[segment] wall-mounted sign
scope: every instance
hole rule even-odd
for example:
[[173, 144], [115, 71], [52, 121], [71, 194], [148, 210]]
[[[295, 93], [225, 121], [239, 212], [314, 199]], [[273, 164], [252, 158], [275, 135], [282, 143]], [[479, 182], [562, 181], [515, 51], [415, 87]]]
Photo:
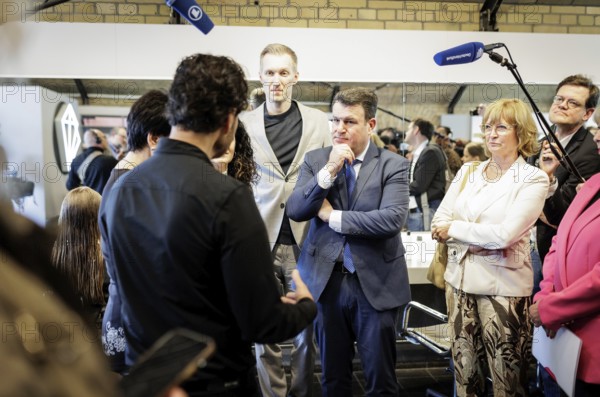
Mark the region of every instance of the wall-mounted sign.
[[80, 126], [79, 118], [72, 104], [70, 103], [60, 103], [54, 121], [54, 145], [57, 162], [60, 166], [62, 173], [67, 174], [70, 169], [71, 163], [78, 153], [82, 140], [79, 126]]

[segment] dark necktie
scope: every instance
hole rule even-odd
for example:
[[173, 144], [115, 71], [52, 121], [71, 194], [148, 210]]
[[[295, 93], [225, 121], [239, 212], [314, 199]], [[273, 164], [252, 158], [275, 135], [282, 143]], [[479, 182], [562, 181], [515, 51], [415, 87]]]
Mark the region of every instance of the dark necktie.
[[350, 164], [346, 164], [344, 168], [345, 168], [345, 174], [349, 205], [351, 201], [351, 197], [356, 185], [356, 173], [354, 169], [354, 165], [360, 162], [360, 160], [355, 160]]
[[[345, 170], [346, 183], [348, 195], [348, 206], [350, 206], [352, 195], [356, 185], [356, 173], [353, 166], [361, 160], [354, 160], [351, 165], [346, 163]], [[354, 273], [356, 269], [355, 268], [353, 262], [351, 251], [348, 243], [345, 243], [344, 248], [343, 256], [344, 262], [344, 266], [350, 273]]]

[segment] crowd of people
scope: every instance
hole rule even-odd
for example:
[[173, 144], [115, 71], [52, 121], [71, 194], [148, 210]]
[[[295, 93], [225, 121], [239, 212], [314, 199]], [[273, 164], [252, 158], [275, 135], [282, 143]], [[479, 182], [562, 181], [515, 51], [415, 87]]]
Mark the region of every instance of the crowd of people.
[[[181, 386], [189, 396], [312, 396], [315, 353], [320, 353], [322, 396], [352, 396], [352, 361], [357, 351], [363, 368], [367, 396], [397, 396], [399, 391], [396, 375], [396, 321], [401, 307], [412, 299], [401, 231], [431, 231], [432, 239], [449, 247], [445, 289], [457, 396], [484, 395], [489, 377], [494, 396], [528, 396], [533, 326], [542, 327], [551, 338], [560, 327], [568, 327], [583, 340], [577, 376], [576, 396], [596, 396], [600, 390], [600, 344], [594, 336], [600, 329], [600, 250], [594, 242], [600, 223], [600, 129], [584, 127], [597, 107], [599, 90], [586, 76], [571, 75], [558, 84], [549, 115], [556, 137], [583, 179], [566, 164], [556, 142], [540, 139], [529, 105], [518, 99], [500, 99], [482, 108], [481, 143], [453, 141], [450, 128], [415, 117], [402, 134], [394, 128], [378, 128], [376, 116], [378, 97], [365, 87], [340, 90], [332, 100], [331, 116], [291, 99], [299, 78], [296, 52], [281, 43], [265, 46], [259, 58], [262, 92], [254, 92], [250, 108], [244, 70], [230, 58], [197, 53], [180, 61], [169, 92], [151, 91], [136, 100], [127, 119], [126, 143], [120, 129], [107, 139], [99, 129], [84, 132], [84, 151], [72, 164], [58, 226], [58, 236], [46, 259], [29, 257], [26, 245], [12, 245], [11, 258], [46, 278], [45, 295], [54, 293], [99, 330], [98, 337], [83, 341], [102, 347], [111, 370], [122, 377], [168, 330], [183, 327], [211, 337], [217, 344], [216, 354]], [[289, 385], [279, 342], [293, 340]], [[551, 374], [540, 368], [546, 396], [561, 395]], [[11, 235], [13, 227], [0, 215], [0, 235]], [[112, 379], [94, 392], [116, 395]], [[54, 269], [39, 271], [46, 262]]]
[[465, 142], [460, 139], [452, 139], [453, 133], [449, 126], [435, 126], [430, 121], [420, 118], [416, 118], [411, 121], [403, 133], [392, 127], [386, 127], [378, 130], [373, 142], [378, 146], [399, 154], [412, 162], [409, 174], [410, 184], [410, 202], [408, 219], [405, 225], [405, 230], [412, 231], [426, 231], [431, 230], [431, 221], [447, 190], [464, 163], [475, 161], [484, 161], [488, 159], [483, 142]]

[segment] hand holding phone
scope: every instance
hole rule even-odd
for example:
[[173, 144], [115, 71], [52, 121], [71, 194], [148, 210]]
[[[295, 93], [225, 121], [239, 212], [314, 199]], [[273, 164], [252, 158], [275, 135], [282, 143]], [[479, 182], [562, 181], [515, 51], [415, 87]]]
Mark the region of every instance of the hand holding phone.
[[314, 301], [314, 299], [308, 288], [301, 278], [297, 269], [292, 271], [292, 276], [294, 283], [294, 291], [288, 292], [285, 296], [281, 297], [281, 302], [288, 304], [295, 304], [302, 299], [307, 298]]

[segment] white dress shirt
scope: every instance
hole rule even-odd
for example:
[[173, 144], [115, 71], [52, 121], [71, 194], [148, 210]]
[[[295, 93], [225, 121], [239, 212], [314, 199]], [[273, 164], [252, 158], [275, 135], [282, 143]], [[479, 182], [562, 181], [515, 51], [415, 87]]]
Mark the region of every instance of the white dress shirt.
[[[413, 158], [410, 165], [410, 174], [409, 183], [414, 180], [414, 170], [417, 162], [420, 155], [427, 145], [429, 141], [425, 139], [413, 152]], [[411, 195], [409, 197], [409, 209], [414, 209], [418, 207], [415, 196]]]

